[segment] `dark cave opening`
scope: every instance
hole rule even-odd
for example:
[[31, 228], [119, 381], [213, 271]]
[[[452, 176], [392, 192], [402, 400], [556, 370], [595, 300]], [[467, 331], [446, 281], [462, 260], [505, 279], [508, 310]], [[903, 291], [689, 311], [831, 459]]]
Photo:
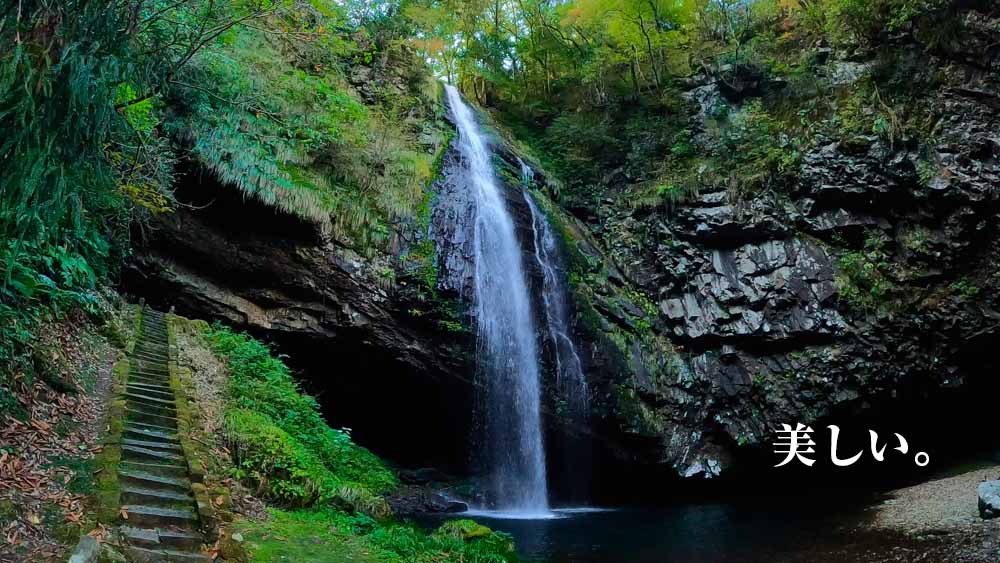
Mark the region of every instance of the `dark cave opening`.
[[289, 356], [285, 361], [300, 373], [306, 390], [315, 396], [330, 426], [336, 428], [349, 428], [355, 442], [368, 448], [388, 461], [403, 468], [433, 467], [450, 475], [461, 477], [469, 472], [469, 430], [472, 426], [472, 386], [443, 374], [419, 373], [354, 335], [345, 335], [334, 340], [311, 340], [291, 335], [278, 335], [275, 341], [281, 351]]

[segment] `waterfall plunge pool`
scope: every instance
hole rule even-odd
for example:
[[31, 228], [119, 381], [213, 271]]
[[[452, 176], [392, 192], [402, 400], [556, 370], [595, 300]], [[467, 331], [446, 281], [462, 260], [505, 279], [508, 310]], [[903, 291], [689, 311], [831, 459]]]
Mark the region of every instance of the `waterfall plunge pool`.
[[875, 495], [837, 489], [790, 496], [749, 496], [727, 501], [687, 502], [655, 507], [632, 506], [613, 508], [593, 508], [589, 507], [553, 508], [547, 513], [533, 515], [514, 512], [475, 510], [457, 514], [419, 516], [417, 522], [432, 529], [446, 519], [470, 518], [499, 531], [511, 534], [520, 555], [527, 561], [558, 563], [840, 563], [854, 561], [882, 561], [871, 556], [876, 553], [889, 553], [895, 549], [912, 549], [915, 540], [882, 532], [869, 531], [863, 527], [871, 513], [865, 509], [876, 499]]

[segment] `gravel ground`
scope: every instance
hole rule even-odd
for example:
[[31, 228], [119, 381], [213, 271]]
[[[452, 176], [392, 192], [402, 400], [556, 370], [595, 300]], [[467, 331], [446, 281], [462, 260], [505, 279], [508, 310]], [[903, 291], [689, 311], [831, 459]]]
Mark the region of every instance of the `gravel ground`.
[[919, 561], [948, 563], [957, 562], [979, 563], [1000, 562], [1000, 519], [985, 521], [979, 517], [977, 488], [980, 481], [1000, 478], [1000, 465], [982, 468], [892, 491], [889, 498], [876, 508], [870, 531], [891, 534], [899, 534], [901, 538], [909, 538], [913, 543], [902, 541], [901, 548], [906, 556], [899, 559], [876, 559], [887, 561]]

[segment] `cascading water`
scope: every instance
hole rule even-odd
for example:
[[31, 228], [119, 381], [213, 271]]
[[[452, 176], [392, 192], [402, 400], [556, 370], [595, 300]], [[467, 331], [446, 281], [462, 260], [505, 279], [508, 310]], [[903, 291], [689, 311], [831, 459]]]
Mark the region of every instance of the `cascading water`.
[[549, 339], [552, 345], [556, 365], [557, 387], [561, 398], [567, 408], [567, 414], [576, 419], [586, 419], [588, 415], [588, 404], [587, 385], [581, 361], [570, 333], [568, 311], [564, 285], [558, 271], [559, 251], [556, 237], [528, 190], [534, 177], [534, 171], [519, 158], [522, 174], [523, 196], [531, 213], [534, 242], [534, 256], [543, 277], [542, 300]]
[[485, 453], [492, 480], [493, 505], [500, 510], [529, 514], [548, 514], [548, 498], [540, 410], [540, 390], [538, 352], [529, 295], [522, 263], [522, 252], [515, 234], [514, 223], [506, 207], [495, 177], [491, 161], [492, 155], [470, 109], [453, 86], [447, 85], [447, 95], [459, 132], [458, 148], [468, 169], [469, 189], [474, 192], [475, 214], [473, 250], [475, 263], [474, 278], [475, 309], [481, 365], [483, 369]]

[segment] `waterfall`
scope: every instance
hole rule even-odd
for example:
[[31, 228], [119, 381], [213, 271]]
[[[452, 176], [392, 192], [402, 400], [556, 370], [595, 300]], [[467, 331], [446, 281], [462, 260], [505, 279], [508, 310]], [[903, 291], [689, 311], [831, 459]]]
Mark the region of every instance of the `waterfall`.
[[542, 300], [549, 339], [552, 345], [556, 366], [557, 388], [570, 416], [579, 419], [586, 419], [588, 415], [587, 385], [581, 362], [569, 329], [569, 320], [565, 287], [558, 272], [559, 254], [556, 237], [528, 190], [534, 177], [534, 171], [522, 160], [518, 159], [521, 167], [524, 198], [531, 213], [534, 242], [534, 257], [543, 276]]
[[528, 289], [522, 262], [522, 252], [515, 233], [514, 222], [505, 205], [492, 166], [492, 155], [470, 109], [453, 86], [446, 85], [447, 95], [459, 132], [458, 147], [468, 172], [468, 189], [472, 190], [475, 203], [474, 240], [474, 307], [478, 332], [478, 350], [483, 373], [485, 459], [488, 465], [495, 508], [507, 511], [529, 513], [548, 513], [545, 459], [541, 426], [539, 357]]

